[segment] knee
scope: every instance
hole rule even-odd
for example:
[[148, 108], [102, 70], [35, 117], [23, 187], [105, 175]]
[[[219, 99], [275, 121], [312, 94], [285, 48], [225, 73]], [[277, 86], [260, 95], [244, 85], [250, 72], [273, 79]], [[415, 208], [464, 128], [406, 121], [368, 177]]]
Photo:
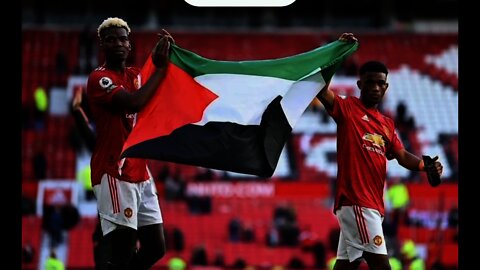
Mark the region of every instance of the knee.
[[381, 269], [384, 270], [391, 270], [391, 267], [389, 262], [387, 261], [388, 262], [384, 263]]
[[157, 261], [161, 259], [165, 256], [166, 252], [166, 249], [164, 244], [157, 249], [151, 251], [151, 256], [153, 260]]
[[165, 256], [166, 252], [166, 245], [164, 237], [162, 237], [157, 241], [153, 242], [153, 245], [151, 242], [148, 246], [148, 251], [149, 255], [152, 260], [157, 261], [161, 259]]
[[[144, 249], [142, 251], [144, 258], [149, 262], [152, 264], [153, 264], [158, 261], [165, 256], [166, 252], [166, 250], [165, 245], [160, 245], [154, 248]], [[145, 258], [145, 257], [149, 257], [147, 258]]]

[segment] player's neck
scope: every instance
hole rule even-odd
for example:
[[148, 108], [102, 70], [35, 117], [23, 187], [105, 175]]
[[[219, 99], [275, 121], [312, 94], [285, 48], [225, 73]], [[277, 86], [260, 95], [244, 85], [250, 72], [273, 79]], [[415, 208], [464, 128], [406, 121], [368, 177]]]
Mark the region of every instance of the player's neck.
[[378, 107], [378, 103], [374, 103], [368, 102], [361, 97], [360, 96], [360, 100], [364, 106], [368, 109], [377, 109]]
[[113, 61], [106, 61], [106, 63], [105, 65], [107, 69], [119, 72], [123, 72], [125, 70], [126, 66], [126, 62], [124, 61], [119, 62]]

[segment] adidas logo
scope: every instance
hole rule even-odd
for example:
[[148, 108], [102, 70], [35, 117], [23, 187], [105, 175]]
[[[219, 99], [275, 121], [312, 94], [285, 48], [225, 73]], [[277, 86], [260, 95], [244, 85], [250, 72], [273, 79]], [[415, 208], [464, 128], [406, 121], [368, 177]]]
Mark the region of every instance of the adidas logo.
[[361, 119], [368, 122], [369, 120], [370, 119], [366, 116], [368, 115], [364, 115]]

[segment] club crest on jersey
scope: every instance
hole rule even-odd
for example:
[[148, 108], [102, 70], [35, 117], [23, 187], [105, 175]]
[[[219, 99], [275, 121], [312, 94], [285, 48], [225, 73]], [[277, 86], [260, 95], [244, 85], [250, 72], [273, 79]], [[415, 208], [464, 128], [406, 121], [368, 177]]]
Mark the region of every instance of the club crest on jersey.
[[108, 92], [109, 92], [117, 86], [115, 85], [114, 85], [112, 80], [108, 77], [102, 77], [99, 81], [99, 85]]
[[139, 76], [136, 77], [138, 78], [135, 78], [133, 82], [134, 84], [135, 89], [139, 89], [141, 86], [141, 84]]
[[124, 213], [125, 217], [130, 218], [131, 218], [133, 214], [133, 210], [130, 208], [126, 208], [124, 211]]
[[383, 126], [383, 129], [388, 139], [390, 137], [390, 133], [389, 129], [385, 126]]
[[383, 242], [383, 240], [381, 236], [377, 235], [376, 235], [373, 240], [373, 241], [376, 246], [380, 246]]

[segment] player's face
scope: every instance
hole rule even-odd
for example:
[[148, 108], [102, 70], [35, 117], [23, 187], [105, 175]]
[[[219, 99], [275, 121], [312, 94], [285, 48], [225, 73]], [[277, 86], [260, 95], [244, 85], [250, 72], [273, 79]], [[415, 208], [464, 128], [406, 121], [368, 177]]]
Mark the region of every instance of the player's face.
[[388, 87], [387, 79], [387, 75], [383, 73], [379, 72], [367, 72], [361, 76], [360, 80], [357, 81], [357, 85], [361, 91], [361, 99], [367, 107], [375, 106], [382, 100], [385, 93]]
[[122, 61], [127, 59], [130, 49], [130, 42], [128, 37], [127, 30], [121, 27], [112, 27], [105, 29], [104, 35], [102, 40], [101, 45], [105, 53], [106, 60], [113, 61], [118, 60]]

